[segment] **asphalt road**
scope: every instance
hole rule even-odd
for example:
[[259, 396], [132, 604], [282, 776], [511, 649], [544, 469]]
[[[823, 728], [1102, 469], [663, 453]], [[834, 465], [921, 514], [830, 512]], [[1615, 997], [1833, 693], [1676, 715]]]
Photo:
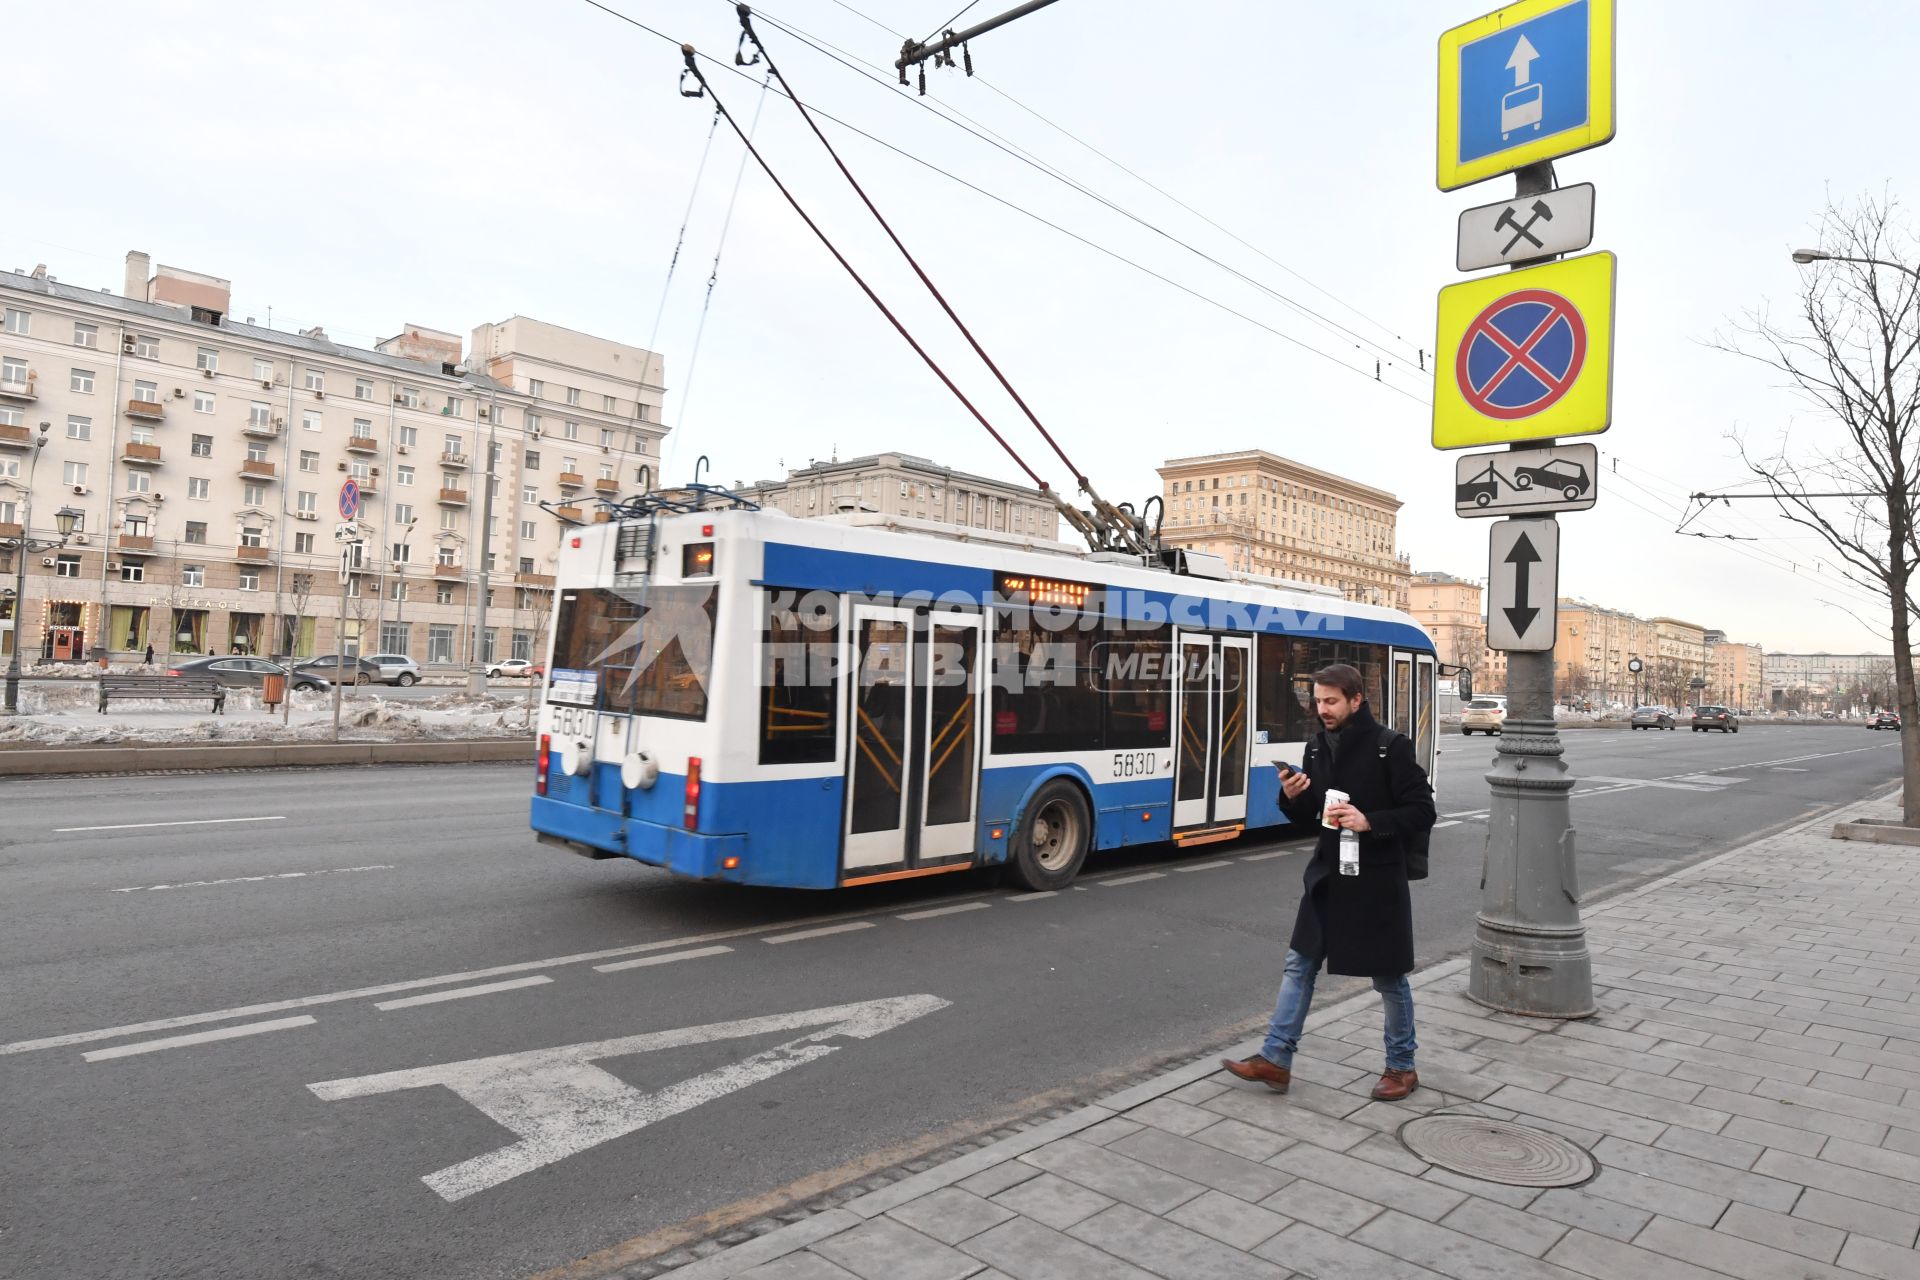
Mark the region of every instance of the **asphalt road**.
[[[589, 861], [535, 845], [525, 834], [526, 770], [470, 766], [0, 782], [0, 1073], [6, 1081], [0, 1123], [0, 1276], [521, 1277], [943, 1128], [1015, 1112], [1036, 1094], [1219, 1041], [1269, 1008], [1304, 859], [1297, 846], [1245, 843], [1178, 853], [1163, 847], [1096, 859], [1078, 889], [1036, 898], [957, 876], [823, 896], [678, 883], [637, 864]], [[1568, 734], [1581, 881], [1589, 893], [1685, 862], [1898, 779], [1898, 739], [1849, 727], [1754, 727], [1737, 736], [1590, 730]], [[1465, 950], [1472, 938], [1492, 742], [1444, 738], [1432, 875], [1414, 897], [1422, 964]]]

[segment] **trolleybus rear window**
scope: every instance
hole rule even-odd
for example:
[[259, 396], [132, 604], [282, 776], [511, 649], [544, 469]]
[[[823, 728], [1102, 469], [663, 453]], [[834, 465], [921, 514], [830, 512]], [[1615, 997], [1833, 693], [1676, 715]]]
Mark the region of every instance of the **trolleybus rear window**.
[[681, 586], [651, 585], [641, 588], [615, 590], [585, 589], [563, 592], [557, 620], [553, 667], [595, 671], [598, 678], [598, 706], [601, 710], [693, 720], [706, 719], [718, 589], [712, 585]]

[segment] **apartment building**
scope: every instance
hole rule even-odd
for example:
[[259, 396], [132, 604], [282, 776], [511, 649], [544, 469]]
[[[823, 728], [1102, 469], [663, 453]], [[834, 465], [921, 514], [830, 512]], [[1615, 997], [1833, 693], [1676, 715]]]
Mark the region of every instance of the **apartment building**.
[[1039, 490], [945, 467], [924, 457], [896, 451], [844, 460], [832, 459], [789, 471], [786, 479], [735, 484], [735, 491], [752, 502], [804, 518], [859, 512], [876, 512], [1052, 540], [1059, 537], [1059, 515], [1052, 501]]
[[1820, 711], [1869, 710], [1891, 707], [1894, 702], [1893, 660], [1891, 654], [1765, 653], [1763, 673], [1768, 705], [1773, 709]]
[[365, 554], [344, 586], [348, 651], [401, 651], [432, 664], [469, 663], [483, 591], [487, 626], [477, 645], [482, 660], [534, 654], [544, 632], [564, 518], [588, 518], [591, 500], [650, 485], [662, 437], [663, 364], [657, 354], [519, 316], [478, 327], [463, 359], [458, 335], [414, 324], [370, 350], [334, 342], [318, 327], [291, 334], [232, 317], [227, 279], [162, 265], [130, 252], [121, 293], [65, 285], [44, 271], [0, 273], [0, 570], [11, 580], [19, 528], [50, 538], [59, 507], [79, 512], [77, 534], [62, 549], [29, 557], [24, 599], [0, 601], [0, 652], [10, 652], [16, 628], [25, 655], [53, 661], [138, 653], [231, 652], [309, 655], [333, 650], [341, 605], [335, 530], [343, 481], [357, 481]]
[[1766, 681], [1764, 653], [1760, 645], [1730, 641], [1724, 632], [1709, 630], [1706, 634], [1707, 662], [1705, 701], [1745, 710], [1757, 710], [1768, 705], [1770, 691]]
[[[1707, 628], [1672, 617], [1659, 617], [1651, 620], [1654, 631], [1656, 656], [1684, 679], [1691, 691], [1688, 697], [1697, 700], [1708, 679], [1708, 663]], [[1702, 682], [1698, 688], [1691, 683], [1696, 680]]]
[[1408, 612], [1432, 635], [1440, 663], [1469, 668], [1475, 693], [1499, 693], [1506, 689], [1506, 652], [1488, 649], [1485, 643], [1487, 634], [1482, 585], [1439, 572], [1420, 572], [1410, 576]]
[[1395, 552], [1395, 529], [1400, 502], [1391, 494], [1258, 449], [1170, 459], [1158, 469], [1165, 508], [1162, 536], [1167, 545], [1218, 554], [1236, 571], [1290, 578], [1336, 588], [1348, 599], [1407, 609], [1412, 572], [1409, 557]]
[[[1600, 703], [1644, 701], [1658, 653], [1658, 643], [1653, 623], [1630, 613], [1564, 597], [1558, 601], [1558, 628], [1554, 653], [1556, 688], [1563, 696], [1589, 698]], [[1635, 657], [1642, 661], [1643, 671], [1637, 674], [1628, 668]]]

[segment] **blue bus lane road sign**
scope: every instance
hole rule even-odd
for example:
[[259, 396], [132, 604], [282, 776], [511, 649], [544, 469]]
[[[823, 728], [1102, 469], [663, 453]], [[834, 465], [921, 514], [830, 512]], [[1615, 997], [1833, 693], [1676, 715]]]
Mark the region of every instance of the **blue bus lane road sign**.
[[1450, 190], [1608, 142], [1614, 137], [1613, 0], [1522, 0], [1443, 33], [1439, 44], [1438, 186]]
[[1433, 427], [1433, 445], [1446, 449], [1601, 433], [1610, 426], [1614, 255], [1601, 252], [1448, 286], [1439, 292]]

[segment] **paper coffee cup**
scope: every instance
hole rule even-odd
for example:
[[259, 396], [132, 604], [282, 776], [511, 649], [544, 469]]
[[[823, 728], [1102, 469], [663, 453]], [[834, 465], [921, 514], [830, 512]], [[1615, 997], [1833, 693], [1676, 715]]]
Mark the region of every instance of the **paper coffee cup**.
[[1329, 789], [1325, 794], [1321, 821], [1323, 826], [1330, 829], [1337, 829], [1338, 825], [1327, 817], [1327, 810], [1337, 804], [1343, 804], [1348, 802], [1350, 798], [1349, 794], [1339, 790]]

